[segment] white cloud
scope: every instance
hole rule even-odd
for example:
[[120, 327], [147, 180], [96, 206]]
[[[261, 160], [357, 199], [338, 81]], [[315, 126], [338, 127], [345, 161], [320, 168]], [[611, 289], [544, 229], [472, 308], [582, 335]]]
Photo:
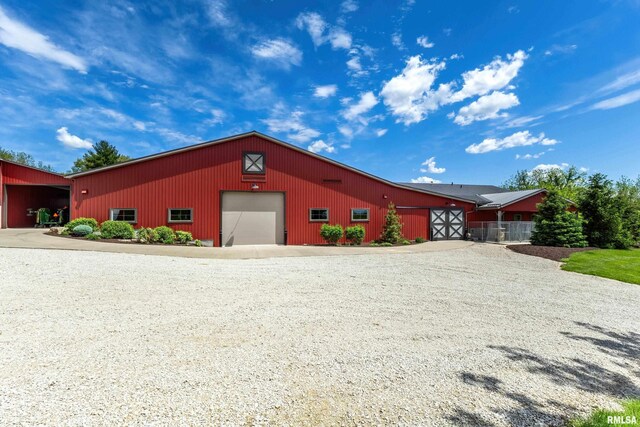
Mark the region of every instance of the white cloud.
[[419, 169], [421, 170], [419, 171], [425, 173], [429, 173], [440, 174], [446, 172], [446, 168], [442, 167], [437, 167], [436, 164], [435, 157], [431, 157], [427, 159], [420, 165], [427, 167]]
[[616, 108], [630, 104], [640, 101], [640, 89], [638, 89], [633, 91], [625, 93], [621, 95], [604, 100], [596, 103], [589, 108], [592, 110], [606, 110]]
[[387, 133], [388, 129], [378, 129], [376, 132], [376, 136], [378, 137], [382, 137], [383, 136]]
[[212, 117], [205, 121], [205, 124], [211, 126], [224, 123], [225, 120], [227, 115], [226, 114], [222, 109], [212, 109], [210, 112]]
[[480, 154], [495, 151], [499, 151], [510, 148], [535, 145], [537, 144], [547, 146], [558, 144], [558, 140], [547, 138], [544, 133], [541, 133], [537, 136], [532, 135], [528, 130], [517, 132], [507, 137], [501, 139], [491, 138], [484, 139], [480, 144], [472, 144], [465, 149], [466, 152], [472, 154]]
[[274, 117], [262, 120], [268, 127], [270, 132], [279, 133], [286, 133], [288, 139], [300, 143], [306, 143], [321, 135], [318, 131], [305, 125], [302, 120], [304, 113], [298, 109], [290, 114], [286, 114], [281, 106], [276, 106], [276, 112], [283, 117]]
[[363, 122], [361, 115], [368, 112], [375, 106], [380, 102], [378, 100], [371, 90], [367, 92], [362, 94], [361, 94], [358, 102], [349, 106], [349, 107], [342, 112], [342, 116], [347, 120], [351, 121], [356, 120]]
[[165, 140], [182, 145], [190, 145], [198, 143], [202, 141], [200, 137], [193, 135], [189, 135], [182, 133], [182, 132], [167, 128], [157, 128], [153, 131], [162, 136]]
[[342, 125], [338, 127], [338, 131], [344, 136], [348, 138], [352, 138], [354, 134], [354, 133], [353, 129], [349, 126], [345, 125]]
[[134, 121], [133, 124], [134, 128], [140, 131], [145, 131], [146, 129], [146, 125], [144, 122], [140, 121]]
[[431, 48], [435, 46], [436, 45], [432, 42], [430, 42], [427, 36], [421, 35], [423, 36], [419, 36], [416, 41], [418, 45], [424, 48]]
[[400, 50], [405, 50], [406, 48], [402, 40], [402, 35], [400, 32], [396, 32], [391, 35], [391, 42], [393, 46]]
[[640, 83], [640, 69], [628, 72], [616, 78], [610, 83], [600, 88], [598, 92], [612, 92], [620, 90], [635, 84]]
[[450, 85], [441, 85], [437, 91], [433, 91], [431, 88], [439, 72], [445, 68], [445, 62], [428, 62], [417, 55], [408, 59], [405, 67], [401, 73], [385, 83], [380, 94], [383, 98], [384, 103], [397, 118], [396, 123], [401, 122], [408, 125], [422, 121], [428, 113], [439, 108], [442, 99], [447, 98], [450, 94]]
[[508, 54], [506, 62], [498, 57], [490, 63], [482, 68], [477, 68], [473, 70], [463, 73], [462, 77], [464, 82], [461, 90], [453, 94], [451, 98], [451, 102], [458, 102], [470, 97], [487, 94], [492, 91], [503, 89], [517, 76], [520, 69], [528, 57], [524, 51], [519, 50], [513, 54]]
[[433, 184], [441, 183], [441, 181], [435, 179], [427, 176], [423, 176], [413, 179], [411, 179], [411, 183], [435, 183]]
[[562, 163], [560, 164], [540, 164], [533, 168], [532, 171], [547, 171], [555, 169], [559, 169], [563, 170], [567, 169], [570, 165], [567, 163]]
[[57, 135], [56, 139], [60, 142], [66, 147], [77, 149], [89, 149], [93, 147], [92, 142], [88, 139], [83, 139], [75, 135], [70, 134], [67, 127], [62, 127], [57, 130]]
[[251, 51], [255, 57], [273, 61], [282, 66], [288, 68], [292, 65], [300, 65], [302, 61], [302, 52], [289, 41], [280, 38], [276, 39], [266, 40], [259, 43], [252, 47]]
[[520, 104], [517, 97], [511, 93], [507, 94], [497, 91], [481, 97], [467, 106], [461, 107], [453, 122], [462, 126], [466, 126], [476, 121], [491, 119], [502, 117], [507, 117], [507, 113], [498, 113], [502, 110], [511, 108]]
[[5, 13], [1, 6], [0, 9], [0, 43], [8, 47], [16, 49], [36, 58], [49, 60], [68, 68], [74, 69], [84, 74], [87, 70], [87, 65], [84, 59], [59, 47], [50, 41], [48, 37], [40, 33], [26, 25], [16, 20], [11, 19]]
[[544, 155], [546, 153], [545, 151], [534, 154], [526, 154], [524, 155], [516, 154], [515, 159], [520, 160], [524, 160], [537, 159]]
[[544, 117], [540, 115], [538, 116], [525, 116], [517, 117], [512, 119], [507, 122], [501, 127], [506, 128], [521, 127], [530, 124]]
[[455, 60], [462, 59], [465, 57], [461, 54], [453, 53], [455, 54], [450, 55], [449, 59], [451, 60]]
[[317, 140], [308, 146], [308, 150], [311, 152], [315, 153], [319, 153], [323, 151], [329, 153], [334, 153], [335, 149], [332, 144], [328, 144], [326, 143], [322, 140]]
[[358, 3], [354, 0], [344, 0], [341, 4], [341, 5], [340, 9], [342, 13], [349, 13], [357, 11], [359, 7]]
[[554, 45], [552, 46], [544, 52], [545, 57], [546, 56], [551, 56], [559, 54], [568, 54], [572, 53], [576, 50], [578, 46], [574, 44], [570, 44], [572, 45]]
[[333, 84], [328, 84], [330, 85], [315, 86], [314, 92], [314, 96], [318, 98], [327, 98], [331, 97], [335, 95], [337, 91], [337, 85]]
[[352, 37], [347, 31], [340, 27], [331, 26], [325, 22], [321, 15], [315, 12], [301, 13], [296, 19], [296, 26], [301, 30], [306, 30], [311, 37], [313, 42], [316, 47], [320, 46], [326, 43], [330, 43], [333, 49], [351, 49]]

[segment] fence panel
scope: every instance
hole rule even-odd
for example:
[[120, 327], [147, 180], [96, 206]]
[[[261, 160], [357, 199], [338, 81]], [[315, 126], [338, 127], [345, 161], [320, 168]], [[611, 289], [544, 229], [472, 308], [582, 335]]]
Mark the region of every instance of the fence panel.
[[499, 223], [496, 221], [470, 221], [468, 224], [468, 230], [472, 240], [482, 241], [505, 242], [522, 242], [529, 241], [534, 227], [534, 223], [529, 221], [503, 221]]

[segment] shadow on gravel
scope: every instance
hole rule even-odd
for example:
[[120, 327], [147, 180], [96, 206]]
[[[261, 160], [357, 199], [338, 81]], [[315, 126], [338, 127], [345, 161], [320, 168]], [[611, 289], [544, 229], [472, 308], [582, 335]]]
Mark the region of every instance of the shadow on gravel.
[[[640, 334], [634, 332], [620, 333], [587, 323], [576, 322], [575, 324], [600, 337], [561, 332], [568, 339], [588, 342], [594, 345], [597, 349], [610, 356], [612, 362], [627, 370], [627, 375], [594, 364], [584, 358], [578, 357], [563, 361], [546, 358], [527, 349], [505, 346], [487, 346], [500, 352], [504, 357], [524, 367], [529, 373], [541, 376], [556, 384], [592, 393], [621, 399], [640, 396], [640, 388], [634, 384], [633, 378], [640, 378], [638, 369], [640, 357]], [[464, 372], [460, 376], [461, 381], [467, 385], [480, 388], [490, 393], [495, 393], [511, 402], [508, 408], [489, 408], [495, 418], [511, 426], [563, 426], [577, 409], [570, 404], [553, 400], [535, 399], [536, 389], [526, 395], [511, 390], [497, 377]], [[470, 412], [468, 408], [459, 408], [448, 418], [453, 424], [463, 426], [494, 426], [498, 424], [481, 415]]]

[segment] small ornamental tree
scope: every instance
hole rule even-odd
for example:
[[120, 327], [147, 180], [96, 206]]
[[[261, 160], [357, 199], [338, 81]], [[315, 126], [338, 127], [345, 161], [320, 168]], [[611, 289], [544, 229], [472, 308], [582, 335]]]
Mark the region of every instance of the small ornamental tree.
[[402, 230], [403, 224], [400, 217], [397, 212], [394, 204], [391, 202], [388, 206], [388, 211], [385, 217], [385, 222], [382, 233], [380, 237], [380, 241], [393, 244], [396, 244], [404, 240], [405, 240], [402, 234]]
[[580, 217], [573, 213], [567, 211], [568, 203], [557, 191], [550, 191], [540, 204], [537, 205], [538, 210], [538, 214], [534, 216], [535, 228], [531, 236], [531, 244], [542, 246], [581, 247], [587, 246], [587, 242], [582, 230], [582, 221]]

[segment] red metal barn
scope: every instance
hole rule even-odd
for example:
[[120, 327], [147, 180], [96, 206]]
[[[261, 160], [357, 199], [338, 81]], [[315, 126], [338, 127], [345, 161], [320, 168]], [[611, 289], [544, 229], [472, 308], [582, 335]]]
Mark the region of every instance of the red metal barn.
[[71, 181], [63, 176], [4, 160], [0, 160], [0, 225], [4, 228], [34, 227], [36, 218], [32, 211], [42, 208], [47, 208], [53, 211], [70, 205], [70, 187]]
[[214, 245], [283, 243], [296, 245], [323, 243], [319, 232], [322, 223], [339, 224], [345, 227], [361, 223], [366, 229], [366, 242], [378, 238], [381, 232], [388, 204], [395, 203], [404, 224], [403, 234], [409, 239], [420, 237], [429, 238], [435, 228], [439, 231], [438, 238], [464, 238], [464, 213], [475, 209], [475, 201], [463, 198], [447, 196], [390, 182], [256, 132], [245, 134], [200, 144], [134, 160], [121, 164], [69, 175], [72, 181], [71, 217], [94, 217], [99, 221], [113, 219], [130, 221], [136, 227], [156, 227], [162, 225], [191, 232], [195, 238], [214, 241]]

